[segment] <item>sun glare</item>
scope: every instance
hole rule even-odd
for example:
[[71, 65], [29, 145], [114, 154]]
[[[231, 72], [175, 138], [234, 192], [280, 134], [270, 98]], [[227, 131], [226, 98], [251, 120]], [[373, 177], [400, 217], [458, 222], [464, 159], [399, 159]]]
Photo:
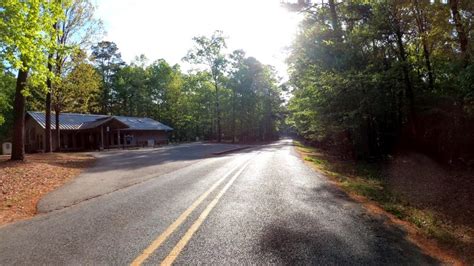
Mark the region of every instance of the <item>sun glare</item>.
[[192, 44], [192, 37], [199, 35], [209, 35], [215, 30], [222, 30], [228, 38], [227, 42], [229, 50], [242, 49], [246, 51], [247, 55], [257, 57], [262, 63], [274, 65], [281, 76], [286, 76], [286, 67], [283, 61], [286, 57], [285, 48], [290, 45], [294, 35], [298, 21], [298, 14], [289, 12], [280, 6], [280, 0], [262, 0], [219, 1], [215, 0], [193, 1], [166, 1], [144, 0], [140, 1], [126, 0], [97, 0], [98, 16], [104, 20], [105, 29], [107, 33], [104, 39], [116, 42], [125, 60], [130, 61], [138, 55], [143, 53], [151, 61], [162, 58], [174, 63], [180, 63], [186, 70], [186, 64], [180, 61]]

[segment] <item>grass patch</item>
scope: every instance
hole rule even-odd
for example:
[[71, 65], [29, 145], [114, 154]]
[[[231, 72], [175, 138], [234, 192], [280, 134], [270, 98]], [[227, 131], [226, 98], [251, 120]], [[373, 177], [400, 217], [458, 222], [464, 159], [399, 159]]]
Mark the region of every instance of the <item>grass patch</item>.
[[304, 158], [307, 162], [308, 161], [312, 162], [321, 166], [324, 166], [326, 162], [325, 160], [324, 162], [324, 160], [309, 156], [307, 156]]
[[399, 219], [407, 221], [413, 224], [428, 236], [450, 246], [454, 246], [457, 241], [452, 229], [444, 224], [436, 215], [429, 211], [416, 208], [403, 201], [403, 198], [390, 192], [385, 185], [383, 175], [382, 167], [374, 163], [367, 163], [342, 160], [319, 151], [316, 148], [308, 146], [298, 141], [294, 141], [297, 150], [304, 155], [304, 160], [313, 163], [313, 166], [331, 178], [338, 182], [340, 186], [345, 190], [365, 197], [376, 202], [386, 211], [394, 215]]
[[355, 180], [351, 178], [347, 178], [341, 182], [341, 186], [352, 192], [354, 192], [367, 198], [371, 200], [380, 201], [386, 201], [386, 195], [382, 192], [383, 188], [381, 182], [377, 180], [365, 180], [361, 179], [359, 180]]
[[402, 219], [406, 219], [407, 215], [407, 213], [406, 206], [405, 208], [402, 204], [398, 204], [395, 202], [390, 202], [388, 203], [384, 203], [381, 205], [383, 209], [396, 216], [397, 218]]

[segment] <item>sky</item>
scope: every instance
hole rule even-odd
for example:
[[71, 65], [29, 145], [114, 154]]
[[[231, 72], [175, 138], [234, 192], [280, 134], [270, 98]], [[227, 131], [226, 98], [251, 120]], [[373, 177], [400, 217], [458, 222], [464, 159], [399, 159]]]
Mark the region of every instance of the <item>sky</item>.
[[143, 54], [147, 57], [150, 63], [158, 59], [163, 58], [172, 64], [179, 63], [185, 71], [191, 67], [181, 60], [193, 45], [192, 37], [203, 35], [209, 36], [216, 30], [222, 30], [227, 38], [228, 53], [236, 49], [243, 49], [248, 56], [253, 56], [263, 63], [275, 66], [280, 76], [287, 78], [285, 61], [287, 50], [295, 36], [299, 19], [299, 14], [289, 12], [280, 6], [280, 0], [96, 0], [97, 9], [96, 14], [103, 22], [106, 33], [103, 40], [113, 41], [117, 44], [124, 60], [129, 63], [138, 55]]

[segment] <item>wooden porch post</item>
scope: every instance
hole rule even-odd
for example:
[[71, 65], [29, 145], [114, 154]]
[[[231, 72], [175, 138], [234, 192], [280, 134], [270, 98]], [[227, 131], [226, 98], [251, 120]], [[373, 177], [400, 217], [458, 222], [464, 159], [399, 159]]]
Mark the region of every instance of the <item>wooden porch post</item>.
[[120, 142], [120, 129], [117, 130], [118, 142], [118, 147], [120, 148], [121, 143]]
[[74, 133], [71, 133], [73, 137], [72, 138], [72, 147], [75, 151], [76, 150], [78, 149], [77, 144], [76, 137], [77, 139], [77, 135], [78, 133], [76, 132], [72, 132]]
[[104, 139], [103, 126], [101, 126], [101, 138], [100, 149], [103, 150], [104, 148]]

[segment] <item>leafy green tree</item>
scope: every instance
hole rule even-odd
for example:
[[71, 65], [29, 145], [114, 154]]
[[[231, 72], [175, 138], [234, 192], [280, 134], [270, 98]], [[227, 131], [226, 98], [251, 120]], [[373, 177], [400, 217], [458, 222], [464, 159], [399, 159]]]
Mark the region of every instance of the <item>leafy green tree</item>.
[[379, 157], [391, 152], [395, 144], [401, 144], [453, 161], [456, 156], [460, 162], [474, 157], [465, 147], [473, 144], [472, 135], [467, 134], [474, 125], [472, 114], [473, 77], [470, 41], [472, 37], [467, 30], [473, 22], [472, 1], [450, 1], [446, 3], [439, 1], [359, 1], [325, 1], [312, 4], [304, 3], [301, 7], [305, 15], [288, 61], [293, 96], [288, 105], [290, 112], [288, 123], [294, 127], [298, 133], [314, 143], [362, 158]]
[[191, 50], [190, 50], [185, 58], [186, 61], [196, 64], [200, 64], [206, 66], [212, 77], [214, 83], [215, 93], [215, 109], [217, 133], [217, 141], [221, 142], [222, 135], [220, 101], [220, 89], [222, 85], [224, 76], [228, 62], [223, 50], [226, 48], [225, 38], [221, 31], [215, 31], [211, 37], [201, 36], [193, 38], [196, 46]]
[[[228, 85], [232, 91], [231, 103], [232, 117], [232, 136], [238, 135], [240, 140], [246, 141], [251, 140], [270, 140], [277, 137], [277, 124], [281, 111], [281, 89], [278, 83], [275, 72], [271, 66], [264, 65], [252, 57], [245, 57], [244, 51], [234, 51], [231, 56], [232, 68]], [[239, 116], [237, 117], [234, 110], [239, 110]], [[239, 125], [239, 132], [237, 132], [237, 122]]]
[[[64, 15], [63, 10], [64, 5], [57, 1], [42, 1], [38, 0], [30, 1], [2, 0], [0, 5], [0, 41], [2, 48], [0, 51], [0, 58], [2, 62], [18, 71], [15, 96], [14, 109], [14, 125], [12, 154], [11, 160], [24, 160], [24, 129], [25, 107], [25, 98], [29, 93], [27, 83], [33, 86], [37, 86], [44, 87], [47, 77], [53, 74], [47, 69], [48, 59], [48, 55], [44, 52], [52, 49], [56, 44], [53, 37], [56, 33], [53, 24]], [[27, 77], [31, 74], [30, 78]]]
[[170, 66], [165, 60], [161, 59], [150, 65], [147, 69], [149, 76], [148, 85], [150, 89], [149, 92], [151, 96], [151, 100], [150, 105], [152, 110], [153, 116], [161, 121], [174, 125], [176, 124], [179, 117], [179, 110], [178, 102], [181, 95], [182, 85], [182, 74], [178, 65]]
[[0, 74], [0, 140], [9, 138], [10, 133], [13, 120], [13, 100], [15, 92], [15, 79], [14, 75], [6, 71], [2, 71]]
[[116, 44], [112, 42], [108, 41], [101, 41], [92, 47], [92, 56], [99, 72], [103, 80], [102, 84], [103, 84], [101, 99], [101, 113], [110, 113], [111, 109], [111, 103], [113, 95], [113, 80], [117, 71], [125, 64], [122, 59], [120, 53]]
[[228, 84], [232, 91], [231, 96], [231, 127], [232, 141], [234, 144], [236, 137], [236, 131], [237, 115], [236, 117], [237, 109], [237, 105], [240, 100], [238, 99], [242, 97], [241, 93], [245, 84], [243, 84], [246, 67], [244, 62], [245, 58], [245, 52], [242, 50], [236, 50], [231, 53], [230, 58], [231, 69], [230, 74], [230, 78]]
[[146, 69], [141, 66], [132, 64], [123, 67], [116, 72], [113, 85], [113, 93], [111, 105], [111, 110], [116, 114], [120, 114], [132, 116], [145, 116], [148, 112], [151, 103], [149, 91], [147, 85], [147, 80], [149, 77]]
[[72, 69], [62, 80], [54, 91], [53, 96], [53, 104], [55, 112], [59, 113], [63, 111], [82, 113], [96, 112], [100, 109], [99, 102], [100, 90], [102, 83], [101, 77], [93, 65], [87, 61], [85, 53], [79, 50], [72, 59]]
[[179, 119], [174, 126], [177, 130], [176, 138], [181, 139], [194, 139], [197, 137], [200, 139], [212, 139], [213, 135], [214, 119], [213, 113], [215, 104], [214, 89], [212, 78], [208, 72], [202, 71], [192, 74], [184, 75], [182, 85], [181, 93], [178, 102]]
[[[72, 58], [77, 49], [88, 50], [92, 42], [102, 34], [102, 24], [100, 20], [96, 19], [94, 15], [95, 7], [90, 0], [71, 0], [66, 6], [63, 2], [64, 17], [58, 20], [53, 27], [57, 30], [57, 34], [53, 36], [57, 43], [56, 48], [48, 52], [50, 60], [54, 60], [55, 65], [53, 70], [53, 64], [49, 62], [48, 67], [50, 71], [54, 71], [57, 78], [54, 80], [49, 79], [47, 82], [48, 90], [46, 97], [45, 107], [46, 111], [45, 132], [45, 152], [51, 152], [52, 148], [51, 141], [51, 109], [52, 105], [51, 96], [53, 93], [57, 96], [63, 94], [58, 90], [62, 87], [54, 83], [60, 83], [60, 79], [64, 78], [65, 74], [69, 72], [74, 65]], [[56, 142], [60, 143], [59, 117], [61, 108], [58, 108], [56, 103], [55, 113], [56, 119]], [[59, 144], [56, 150], [60, 150]]]

